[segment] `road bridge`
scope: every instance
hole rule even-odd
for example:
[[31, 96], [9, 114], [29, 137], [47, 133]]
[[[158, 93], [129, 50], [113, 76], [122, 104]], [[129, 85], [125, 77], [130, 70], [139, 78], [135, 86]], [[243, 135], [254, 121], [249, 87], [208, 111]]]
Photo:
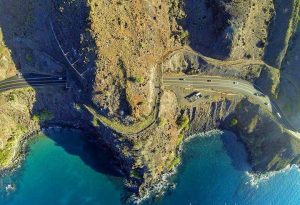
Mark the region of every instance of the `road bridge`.
[[29, 87], [42, 87], [51, 86], [66, 87], [66, 77], [63, 75], [49, 75], [39, 74], [29, 73], [27, 74], [20, 74], [4, 80], [0, 81], [0, 92], [2, 92], [14, 89]]

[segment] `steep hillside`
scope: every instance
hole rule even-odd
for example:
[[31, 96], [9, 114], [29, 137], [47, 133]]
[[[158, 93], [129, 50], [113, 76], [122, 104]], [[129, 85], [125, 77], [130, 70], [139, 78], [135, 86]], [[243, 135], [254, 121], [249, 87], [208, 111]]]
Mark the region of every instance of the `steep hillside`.
[[[93, 140], [109, 149], [113, 153], [115, 169], [123, 174], [128, 192], [136, 199], [144, 197], [165, 182], [165, 176], [175, 170], [180, 161], [181, 144], [187, 136], [214, 129], [228, 129], [234, 131], [247, 148], [249, 161], [254, 171], [263, 172], [282, 169], [289, 164], [299, 164], [300, 148], [299, 140], [296, 135], [285, 127], [271, 112], [266, 109], [253, 97], [254, 93], [246, 96], [228, 89], [210, 89], [174, 86], [166, 86], [163, 81], [163, 76], [174, 75], [193, 75], [220, 76], [233, 80], [243, 79], [253, 84], [278, 103], [295, 127], [299, 127], [298, 85], [299, 49], [299, 36], [295, 34], [299, 17], [299, 0], [289, 1], [285, 6], [281, 0], [212, 0], [127, 1], [73, 0], [42, 1], [22, 0], [8, 1], [0, 0], [0, 80], [21, 73], [34, 72], [68, 76], [68, 88], [57, 88], [23, 89], [0, 93], [0, 143], [0, 168], [4, 169], [15, 165], [22, 150], [25, 137], [40, 129], [54, 124], [71, 126], [83, 129], [95, 136]], [[188, 102], [185, 97], [195, 91], [205, 94], [199, 101]], [[283, 35], [277, 35], [275, 31], [285, 31]], [[284, 11], [290, 15], [284, 16]]]

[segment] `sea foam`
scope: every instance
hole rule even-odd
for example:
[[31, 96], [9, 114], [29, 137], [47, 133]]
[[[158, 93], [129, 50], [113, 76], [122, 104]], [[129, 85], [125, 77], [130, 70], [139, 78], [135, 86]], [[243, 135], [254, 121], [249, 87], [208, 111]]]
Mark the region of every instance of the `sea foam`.
[[284, 168], [284, 169], [277, 171], [273, 171], [266, 173], [252, 173], [247, 171], [246, 174], [246, 175], [248, 179], [246, 183], [254, 187], [258, 188], [260, 184], [265, 182], [277, 175], [280, 174], [286, 173], [292, 170], [293, 169], [298, 169], [296, 170], [300, 172], [299, 167], [296, 165], [289, 165]]
[[216, 136], [221, 135], [224, 133], [222, 130], [215, 129], [205, 132], [201, 132], [188, 136], [185, 141], [186, 142], [190, 141], [190, 140], [195, 138], [198, 137], [203, 138], [212, 137]]

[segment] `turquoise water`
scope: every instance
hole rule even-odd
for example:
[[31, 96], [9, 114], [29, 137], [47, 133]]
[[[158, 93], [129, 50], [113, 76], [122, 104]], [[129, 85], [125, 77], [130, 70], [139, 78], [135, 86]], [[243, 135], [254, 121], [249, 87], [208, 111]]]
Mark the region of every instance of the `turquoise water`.
[[183, 155], [184, 164], [179, 169], [179, 174], [174, 180], [177, 184], [176, 188], [167, 195], [159, 204], [180, 204], [193, 205], [200, 204], [207, 205], [216, 204], [229, 205], [233, 204], [250, 205], [300, 205], [300, 172], [295, 167], [281, 173], [279, 173], [265, 180], [258, 180], [257, 183], [252, 183], [248, 174], [246, 174], [249, 168], [246, 162], [246, 154], [242, 145], [237, 141], [236, 136], [226, 131], [223, 135], [217, 135], [204, 138], [195, 138], [186, 144]]
[[[13, 176], [5, 180], [15, 184], [16, 191], [4, 196], [0, 200], [0, 204], [15, 205], [76, 205], [113, 204], [120, 204], [121, 192], [121, 178], [107, 174], [112, 172], [103, 162], [109, 162], [109, 158], [105, 152], [96, 152], [84, 139], [85, 136], [78, 132], [70, 130], [63, 131], [51, 131], [47, 133], [47, 138], [45, 135], [41, 135], [31, 144], [29, 154], [25, 162], [20, 171]], [[6, 184], [2, 182], [3, 187]]]
[[[62, 131], [50, 131], [46, 135], [41, 135], [31, 143], [28, 156], [19, 171], [11, 176], [1, 177], [0, 182], [0, 204], [11, 205], [115, 205], [121, 204], [122, 192], [122, 178], [109, 169], [110, 158], [108, 154], [95, 148], [85, 141], [85, 136], [79, 132], [72, 130], [64, 130]], [[179, 168], [179, 174], [171, 179], [176, 185], [175, 189], [168, 191], [164, 198], [146, 201], [145, 204], [174, 205], [193, 205], [198, 204], [205, 205], [218, 204], [267, 205], [271, 204], [286, 205], [300, 204], [300, 173], [295, 167], [253, 185], [247, 172], [249, 167], [246, 161], [246, 154], [242, 146], [233, 134], [226, 132], [222, 134], [218, 134], [208, 137], [200, 137], [192, 139], [184, 145], [183, 158], [183, 163]], [[15, 187], [16, 191], [4, 190], [8, 183]]]

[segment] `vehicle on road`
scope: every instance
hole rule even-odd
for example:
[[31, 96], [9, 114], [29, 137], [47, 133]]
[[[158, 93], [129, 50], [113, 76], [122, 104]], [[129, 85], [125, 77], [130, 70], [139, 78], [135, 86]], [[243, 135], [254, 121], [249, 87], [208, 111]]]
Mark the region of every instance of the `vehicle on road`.
[[58, 80], [63, 80], [63, 78], [61, 77], [59, 77]]
[[277, 113], [276, 113], [279, 118], [281, 118], [282, 117], [278, 111]]
[[179, 80], [184, 81], [186, 79], [183, 78], [179, 78]]
[[234, 81], [233, 84], [237, 84], [235, 85], [240, 84], [238, 82]]
[[265, 95], [263, 93], [257, 92], [253, 94], [256, 96], [265, 97]]
[[209, 80], [208, 78], [207, 82], [211, 82], [210, 78]]

